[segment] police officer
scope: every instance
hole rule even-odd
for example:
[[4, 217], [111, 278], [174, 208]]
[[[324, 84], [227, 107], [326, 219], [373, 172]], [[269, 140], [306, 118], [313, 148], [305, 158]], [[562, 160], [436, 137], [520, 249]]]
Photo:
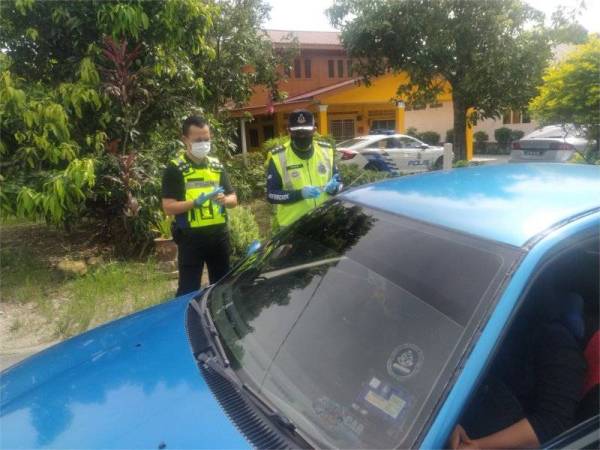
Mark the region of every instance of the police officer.
[[210, 155], [211, 147], [211, 136], [209, 126], [205, 119], [199, 116], [190, 116], [183, 122], [182, 131], [185, 150], [165, 168], [162, 183], [162, 207], [166, 214], [175, 216], [173, 227], [173, 236], [178, 248], [179, 285], [176, 295], [182, 295], [199, 289], [201, 275], [204, 263], [206, 263], [211, 284], [216, 282], [229, 271], [229, 238], [226, 223], [226, 208], [234, 208], [237, 204], [237, 197], [231, 185], [227, 174], [218, 159]]
[[334, 160], [334, 149], [327, 141], [314, 138], [315, 127], [313, 114], [306, 110], [297, 110], [290, 114], [288, 121], [288, 130], [291, 140], [284, 145], [277, 147], [270, 152], [267, 165], [267, 198], [269, 202], [275, 205], [275, 229], [288, 226], [341, 190], [342, 184]]

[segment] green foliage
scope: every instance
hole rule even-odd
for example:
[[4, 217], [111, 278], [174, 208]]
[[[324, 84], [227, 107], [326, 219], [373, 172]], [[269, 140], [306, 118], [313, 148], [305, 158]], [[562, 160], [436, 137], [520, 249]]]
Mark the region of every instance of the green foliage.
[[458, 160], [453, 163], [453, 168], [461, 168], [468, 167], [470, 166], [470, 162], [467, 160]]
[[475, 112], [468, 120], [500, 117], [505, 109], [523, 109], [534, 95], [550, 53], [550, 38], [544, 26], [544, 16], [521, 0], [488, 1], [450, 0], [427, 2], [421, 0], [337, 0], [329, 10], [333, 25], [342, 31], [342, 40], [351, 57], [357, 62], [356, 70], [367, 79], [387, 73], [391, 70], [407, 72], [411, 82], [398, 88], [397, 96], [408, 103], [429, 103], [450, 86], [452, 92], [454, 115], [454, 152], [459, 160], [465, 157], [465, 135], [467, 111], [474, 107]]
[[338, 166], [341, 178], [344, 184], [344, 189], [346, 189], [386, 179], [393, 177], [389, 172], [368, 170], [363, 169], [355, 164], [343, 164]]
[[[7, 0], [0, 2], [0, 83], [0, 123], [2, 130], [0, 145], [0, 199], [3, 214], [18, 214], [33, 218], [42, 217], [58, 224], [67, 224], [84, 217], [93, 219], [98, 232], [128, 253], [144, 251], [153, 236], [152, 228], [160, 208], [160, 178], [163, 167], [178, 151], [181, 121], [201, 104], [210, 122], [217, 154], [225, 162], [234, 150], [233, 138], [237, 132], [234, 122], [225, 120], [221, 111], [226, 102], [241, 103], [248, 99], [253, 83], [274, 86], [278, 78], [277, 64], [289, 55], [276, 53], [260, 29], [269, 9], [263, 0], [234, 0], [96, 1], [61, 1]], [[252, 196], [261, 184], [255, 185], [252, 170], [246, 187]], [[260, 179], [264, 187], [264, 174], [260, 168]]]
[[157, 218], [154, 226], [153, 231], [157, 233], [159, 238], [169, 239], [172, 237], [171, 226], [173, 222], [173, 218], [165, 214], [160, 210], [157, 215]]
[[238, 259], [244, 256], [249, 245], [255, 240], [260, 240], [259, 228], [254, 215], [249, 207], [239, 206], [228, 211], [228, 224], [230, 235], [232, 254], [234, 258]]
[[520, 139], [524, 136], [525, 133], [521, 130], [511, 130], [510, 136], [510, 140], [511, 142], [516, 141]]
[[494, 136], [496, 141], [501, 149], [507, 149], [511, 142], [512, 130], [506, 127], [502, 127], [494, 130]]
[[419, 133], [417, 137], [419, 139], [427, 144], [432, 145], [439, 145], [440, 141], [440, 137], [439, 133], [432, 131], [424, 131], [426, 132]]
[[417, 138], [418, 136], [418, 130], [414, 127], [410, 127], [406, 130], [405, 134], [409, 136], [411, 136]]
[[484, 131], [478, 131], [473, 134], [473, 137], [476, 143], [484, 143], [488, 141], [489, 139], [489, 135]]
[[592, 35], [585, 44], [579, 46], [563, 61], [548, 69], [544, 77], [544, 82], [540, 88], [538, 96], [531, 102], [530, 107], [534, 117], [543, 124], [572, 124], [585, 131], [588, 139], [595, 142], [595, 147], [590, 147], [589, 151], [598, 154], [600, 142], [600, 85], [597, 80], [600, 72], [600, 37]]
[[232, 185], [235, 190], [240, 202], [247, 202], [258, 197], [264, 197], [266, 190], [265, 157], [261, 152], [255, 152], [247, 154], [247, 165], [244, 165], [243, 155], [236, 155], [232, 158], [224, 163]]

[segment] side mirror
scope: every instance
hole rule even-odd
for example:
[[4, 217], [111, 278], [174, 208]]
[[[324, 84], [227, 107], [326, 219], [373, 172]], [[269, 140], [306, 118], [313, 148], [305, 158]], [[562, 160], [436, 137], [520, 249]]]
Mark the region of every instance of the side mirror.
[[261, 247], [262, 246], [260, 241], [259, 240], [255, 240], [247, 247], [246, 256], [250, 256], [257, 252]]
[[430, 146], [426, 144], [422, 144], [419, 148], [423, 150], [426, 149], [430, 148], [428, 147]]

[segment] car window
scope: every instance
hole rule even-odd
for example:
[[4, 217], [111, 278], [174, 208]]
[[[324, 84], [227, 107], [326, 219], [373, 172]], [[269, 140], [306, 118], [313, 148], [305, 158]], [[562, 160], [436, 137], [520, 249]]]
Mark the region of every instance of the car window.
[[369, 138], [362, 137], [358, 137], [360, 138], [355, 138], [343, 141], [338, 144], [337, 147], [350, 147], [364, 142]]
[[391, 138], [384, 138], [371, 143], [368, 147], [368, 148], [377, 149], [385, 149], [394, 148], [393, 139]]
[[415, 139], [408, 137], [405, 136], [397, 138], [398, 142], [398, 146], [401, 148], [420, 148], [423, 144], [419, 141]]
[[517, 249], [447, 231], [354, 204], [337, 201], [312, 213], [285, 230], [216, 285], [209, 297], [209, 306], [234, 368], [242, 379], [294, 423], [321, 448], [379, 448], [410, 447], [451, 379], [457, 363], [507, 269], [519, 253]]

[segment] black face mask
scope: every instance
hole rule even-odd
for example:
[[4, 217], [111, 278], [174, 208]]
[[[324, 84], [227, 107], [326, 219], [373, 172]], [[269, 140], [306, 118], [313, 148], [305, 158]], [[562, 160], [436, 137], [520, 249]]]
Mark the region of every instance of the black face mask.
[[310, 134], [302, 133], [295, 134], [295, 133], [291, 135], [291, 138], [294, 148], [298, 150], [304, 151], [309, 149], [311, 145], [313, 136], [311, 132]]

